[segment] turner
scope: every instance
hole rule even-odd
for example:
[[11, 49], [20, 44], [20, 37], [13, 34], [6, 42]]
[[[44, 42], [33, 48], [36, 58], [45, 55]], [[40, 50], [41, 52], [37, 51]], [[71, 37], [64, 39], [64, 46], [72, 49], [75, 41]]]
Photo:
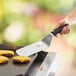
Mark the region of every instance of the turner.
[[50, 45], [51, 40], [53, 36], [54, 35], [55, 35], [61, 32], [63, 28], [64, 27], [68, 25], [69, 24], [66, 24], [62, 26], [57, 29], [56, 29], [53, 31], [40, 41], [39, 41], [27, 46], [17, 50], [16, 51], [17, 54], [23, 56], [29, 56], [34, 54], [42, 50], [47, 49]]
[[44, 38], [40, 41], [34, 43], [24, 47], [17, 50], [16, 51], [17, 54], [23, 56], [29, 56], [41, 51], [42, 50], [46, 49], [50, 46], [50, 42], [51, 42], [53, 36], [61, 32], [63, 28], [64, 27], [68, 25], [71, 25], [76, 23], [76, 9], [75, 9], [67, 16], [66, 16], [65, 20], [64, 18], [65, 21], [64, 25], [59, 27], [60, 28], [58, 28], [54, 30]]

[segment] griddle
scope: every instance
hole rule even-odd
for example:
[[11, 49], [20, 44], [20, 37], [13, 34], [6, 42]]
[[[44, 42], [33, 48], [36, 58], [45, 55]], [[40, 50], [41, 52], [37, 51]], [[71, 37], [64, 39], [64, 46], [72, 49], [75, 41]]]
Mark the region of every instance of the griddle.
[[[22, 76], [24, 75], [21, 75], [25, 73], [25, 76], [27, 71], [28, 71], [30, 67], [33, 63], [37, 56], [37, 54], [35, 54], [31, 56], [30, 55], [31, 61], [30, 63], [20, 64], [14, 64], [12, 60], [11, 59], [10, 57], [10, 61], [6, 64], [0, 65], [0, 76]], [[15, 49], [16, 50], [20, 48], [24, 46], [18, 46], [5, 44], [0, 44], [0, 50], [13, 50], [15, 53]], [[17, 55], [16, 52], [15, 55]]]

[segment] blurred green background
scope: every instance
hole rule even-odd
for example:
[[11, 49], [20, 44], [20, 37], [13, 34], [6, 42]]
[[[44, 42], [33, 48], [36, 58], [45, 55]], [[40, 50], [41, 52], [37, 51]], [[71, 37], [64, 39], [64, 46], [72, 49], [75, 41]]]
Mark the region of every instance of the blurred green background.
[[[58, 22], [60, 20], [66, 16], [76, 5], [76, 0], [0, 0], [0, 44], [4, 43], [8, 44], [21, 45], [27, 45], [37, 41], [40, 40], [51, 31]], [[75, 33], [76, 35], [76, 26], [74, 25], [73, 27], [72, 25], [72, 29], [70, 33], [66, 38], [65, 36], [65, 40], [66, 40], [71, 44], [75, 44], [76, 37]]]

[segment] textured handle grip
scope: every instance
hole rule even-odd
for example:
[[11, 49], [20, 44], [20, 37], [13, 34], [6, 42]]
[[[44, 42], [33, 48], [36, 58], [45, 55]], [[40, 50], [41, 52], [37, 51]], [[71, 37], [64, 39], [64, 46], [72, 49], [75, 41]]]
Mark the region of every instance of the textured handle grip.
[[64, 27], [70, 25], [68, 24], [63, 24], [65, 25], [61, 26], [50, 33], [53, 33], [51, 34], [55, 35], [61, 32]]

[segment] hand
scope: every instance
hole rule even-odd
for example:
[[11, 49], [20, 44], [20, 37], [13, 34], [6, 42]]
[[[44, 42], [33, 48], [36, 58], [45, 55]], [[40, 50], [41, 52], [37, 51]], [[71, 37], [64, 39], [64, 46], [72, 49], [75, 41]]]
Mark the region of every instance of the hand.
[[66, 25], [61, 32], [61, 34], [66, 34], [70, 32], [70, 28], [69, 24], [70, 25], [76, 24], [76, 8], [74, 8], [71, 13], [68, 14], [65, 18], [66, 19], [61, 20], [56, 26], [54, 29], [56, 29], [61, 26], [62, 26], [67, 23], [69, 25], [67, 27]]
[[[70, 32], [70, 28], [69, 23], [68, 25], [64, 27], [60, 34], [64, 35], [62, 34], [68, 34]], [[61, 26], [62, 26], [67, 23], [65, 18], [64, 20], [62, 20], [56, 25], [54, 29], [56, 29]]]

